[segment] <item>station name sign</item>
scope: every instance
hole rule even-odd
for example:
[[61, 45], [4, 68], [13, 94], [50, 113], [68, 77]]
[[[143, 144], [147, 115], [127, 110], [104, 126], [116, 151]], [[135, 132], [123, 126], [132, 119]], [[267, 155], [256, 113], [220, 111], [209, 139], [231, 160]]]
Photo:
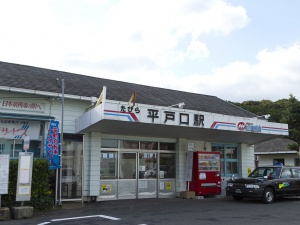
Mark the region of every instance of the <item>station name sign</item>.
[[135, 106], [128, 105], [128, 103], [112, 101], [106, 100], [105, 104], [102, 104], [85, 113], [81, 117], [76, 120], [76, 132], [79, 132], [90, 126], [103, 120], [113, 120], [143, 123], [159, 124], [164, 125], [190, 127], [208, 129], [227, 130], [232, 131], [243, 132], [260, 133], [282, 135], [288, 135], [288, 125], [286, 124], [267, 122], [269, 121], [256, 118], [250, 118], [233, 116], [213, 113], [179, 108], [158, 106], [142, 104], [135, 104]]
[[[177, 112], [168, 110], [163, 110], [163, 115], [161, 114], [159, 109], [147, 109], [147, 118], [153, 123], [162, 116], [163, 118], [163, 123], [167, 123], [169, 121], [175, 121], [176, 116], [180, 118], [176, 121], [178, 121], [178, 125], [190, 125], [190, 114], [188, 113]], [[193, 116], [193, 120], [192, 122], [194, 126], [204, 127], [204, 115], [200, 114], [194, 114]], [[136, 114], [138, 114], [142, 113], [139, 107], [127, 107], [127, 111], [125, 106], [121, 104], [120, 112], [124, 113], [129, 112], [130, 114], [133, 110]]]
[[262, 133], [288, 135], [288, 128], [287, 124], [274, 123], [256, 118], [248, 118], [225, 115], [199, 111], [176, 108], [143, 105], [127, 106], [124, 104], [113, 104], [107, 101], [104, 111], [104, 119], [115, 119], [124, 121], [148, 123], [181, 126], [195, 127], [213, 129], [238, 131], [241, 132]]

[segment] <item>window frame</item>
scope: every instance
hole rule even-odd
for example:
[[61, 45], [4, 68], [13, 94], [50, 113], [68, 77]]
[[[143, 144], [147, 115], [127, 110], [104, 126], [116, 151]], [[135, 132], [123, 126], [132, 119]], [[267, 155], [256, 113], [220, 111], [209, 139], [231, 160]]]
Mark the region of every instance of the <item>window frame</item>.
[[[229, 177], [233, 175], [239, 176], [239, 145], [237, 144], [226, 144], [218, 143], [212, 143], [212, 152], [216, 152], [220, 152], [220, 160], [221, 176]], [[232, 165], [232, 163], [236, 163], [237, 169], [237, 173], [228, 173], [226, 164], [229, 163]], [[227, 158], [226, 151], [229, 148], [235, 148], [236, 150], [236, 158]], [[217, 147], [217, 150], [215, 151], [213, 149], [215, 147]]]

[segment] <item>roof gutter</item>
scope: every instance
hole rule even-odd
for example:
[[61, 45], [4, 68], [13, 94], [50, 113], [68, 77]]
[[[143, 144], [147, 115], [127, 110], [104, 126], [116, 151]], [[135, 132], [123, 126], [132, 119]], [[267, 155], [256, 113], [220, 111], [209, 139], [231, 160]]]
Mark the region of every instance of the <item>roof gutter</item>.
[[298, 154], [298, 151], [292, 150], [288, 151], [279, 151], [265, 152], [254, 152], [255, 155], [264, 155], [279, 154]]
[[[3, 91], [10, 91], [14, 92], [30, 94], [39, 95], [50, 97], [62, 97], [62, 93], [58, 93], [42, 91], [27, 89], [11, 87], [4, 86], [0, 86], [0, 90]], [[98, 98], [96, 97], [92, 97], [80, 96], [74, 95], [64, 94], [64, 98], [79, 100], [90, 101], [96, 102]]]

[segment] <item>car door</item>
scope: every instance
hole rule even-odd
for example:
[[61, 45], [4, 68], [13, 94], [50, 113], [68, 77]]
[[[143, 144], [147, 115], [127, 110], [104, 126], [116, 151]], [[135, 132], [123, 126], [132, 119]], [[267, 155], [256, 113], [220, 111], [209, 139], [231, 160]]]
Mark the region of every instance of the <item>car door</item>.
[[279, 182], [279, 191], [281, 195], [287, 196], [291, 195], [295, 195], [296, 190], [294, 182], [290, 168], [283, 168], [281, 174]]
[[293, 177], [294, 186], [295, 190], [295, 195], [300, 195], [300, 168], [291, 168], [292, 173]]

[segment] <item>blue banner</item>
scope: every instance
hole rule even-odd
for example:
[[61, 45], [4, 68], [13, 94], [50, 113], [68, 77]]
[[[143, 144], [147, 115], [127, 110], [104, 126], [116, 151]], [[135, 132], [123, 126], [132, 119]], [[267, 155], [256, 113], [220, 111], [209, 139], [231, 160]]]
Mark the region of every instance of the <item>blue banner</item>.
[[49, 168], [52, 170], [56, 170], [54, 169], [60, 168], [60, 143], [59, 122], [59, 121], [52, 120], [50, 123], [47, 137], [46, 142], [46, 152], [48, 161], [50, 165]]

